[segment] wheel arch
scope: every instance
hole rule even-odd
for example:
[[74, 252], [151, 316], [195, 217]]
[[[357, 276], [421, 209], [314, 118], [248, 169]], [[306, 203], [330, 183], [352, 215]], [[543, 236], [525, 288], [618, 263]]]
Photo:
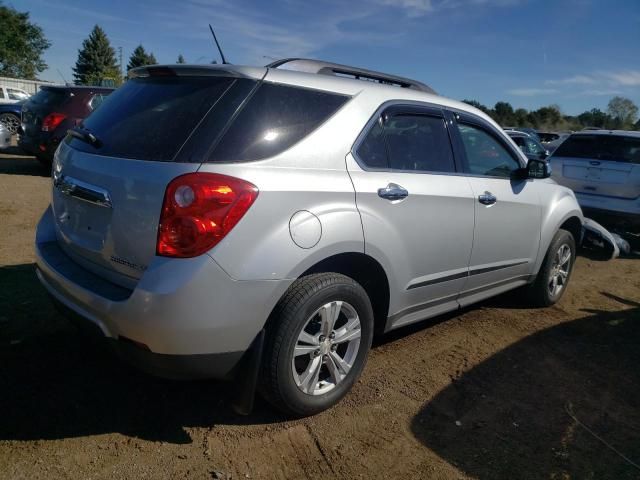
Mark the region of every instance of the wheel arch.
[[[342, 274], [353, 279], [363, 287], [370, 299], [374, 314], [375, 334], [382, 333], [385, 327], [389, 310], [390, 289], [388, 277], [384, 269], [379, 262], [372, 257], [360, 252], [346, 252], [332, 255], [321, 260], [309, 267], [296, 278], [301, 278], [311, 274], [332, 272]], [[267, 323], [274, 321], [272, 312]]]

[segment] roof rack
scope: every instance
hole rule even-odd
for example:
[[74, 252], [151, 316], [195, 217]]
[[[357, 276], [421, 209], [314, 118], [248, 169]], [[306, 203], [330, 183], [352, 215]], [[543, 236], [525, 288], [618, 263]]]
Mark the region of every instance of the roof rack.
[[267, 68], [281, 68], [289, 70], [328, 75], [332, 75], [360, 80], [369, 81], [381, 84], [397, 86], [404, 88], [408, 88], [433, 94], [437, 94], [432, 88], [425, 84], [418, 81], [385, 73], [344, 65], [317, 60], [301, 58], [285, 58], [266, 65]]

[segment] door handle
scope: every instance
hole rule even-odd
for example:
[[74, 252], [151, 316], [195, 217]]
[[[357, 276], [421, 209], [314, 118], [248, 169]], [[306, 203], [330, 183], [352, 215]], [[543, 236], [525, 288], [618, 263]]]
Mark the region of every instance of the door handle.
[[391, 201], [405, 199], [408, 195], [408, 191], [399, 185], [393, 183], [389, 183], [386, 187], [378, 189], [378, 196]]
[[54, 174], [53, 183], [58, 190], [65, 195], [73, 197], [86, 202], [92, 203], [101, 207], [112, 208], [111, 198], [108, 191], [102, 188], [87, 183], [68, 176]]
[[484, 194], [479, 195], [478, 198], [479, 202], [483, 204], [484, 205], [492, 205], [496, 203], [497, 202], [497, 198], [491, 192], [485, 191]]

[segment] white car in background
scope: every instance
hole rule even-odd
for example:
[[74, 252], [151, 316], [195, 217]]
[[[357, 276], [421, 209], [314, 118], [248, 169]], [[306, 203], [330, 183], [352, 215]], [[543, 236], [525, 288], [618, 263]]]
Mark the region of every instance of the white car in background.
[[560, 184], [570, 188], [574, 191], [585, 216], [592, 218], [609, 228], [622, 229], [633, 232], [640, 232], [640, 132], [615, 130], [587, 130], [571, 134], [555, 151], [550, 158], [552, 169], [552, 178]]
[[31, 95], [25, 91], [17, 88], [4, 86], [0, 86], [0, 104], [9, 104], [16, 103], [22, 101], [27, 100]]

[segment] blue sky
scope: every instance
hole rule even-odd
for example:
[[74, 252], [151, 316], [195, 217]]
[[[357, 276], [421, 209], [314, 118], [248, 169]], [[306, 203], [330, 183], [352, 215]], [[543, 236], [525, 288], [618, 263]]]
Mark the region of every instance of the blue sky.
[[306, 1], [284, 0], [277, 2], [201, 0], [139, 0], [135, 1], [111, 0], [5, 0], [5, 4], [31, 13], [31, 18], [42, 27], [53, 45], [44, 57], [50, 67], [40, 77], [61, 82], [59, 70], [66, 79], [72, 80], [71, 70], [82, 42], [96, 22], [105, 29], [115, 47], [123, 47], [125, 65], [133, 49], [140, 43], [153, 52], [160, 63], [173, 63], [181, 52], [189, 63], [207, 63], [215, 57], [207, 24], [212, 22], [229, 62], [241, 64], [266, 64], [272, 58], [303, 56], [350, 64], [415, 78], [429, 84], [443, 95], [456, 99], [471, 98], [490, 106], [499, 100], [506, 100], [516, 107], [531, 109], [557, 103], [566, 114], [576, 114], [593, 107], [604, 109], [612, 95], [624, 95], [640, 106], [640, 0], [390, 0]]

